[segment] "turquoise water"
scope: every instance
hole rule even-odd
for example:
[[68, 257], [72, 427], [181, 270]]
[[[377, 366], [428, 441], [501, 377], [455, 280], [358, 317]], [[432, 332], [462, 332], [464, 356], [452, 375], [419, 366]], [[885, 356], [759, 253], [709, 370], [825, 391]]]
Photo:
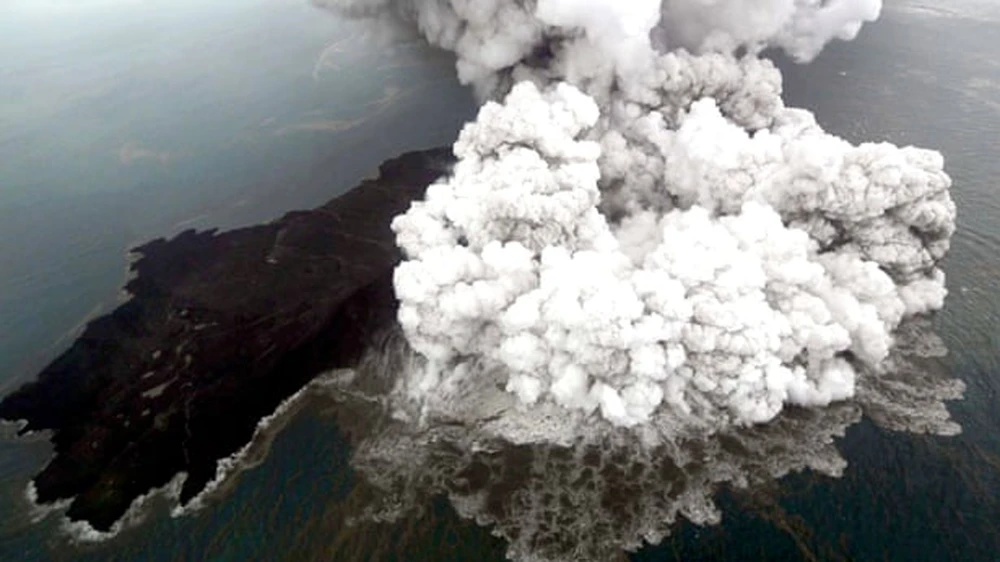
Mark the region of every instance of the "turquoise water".
[[[316, 13], [295, 0], [243, 2], [101, 3], [49, 11], [23, 7], [0, 15], [0, 58], [19, 62], [0, 71], [0, 240], [0, 391], [21, 382], [56, 351], [79, 320], [114, 298], [125, 267], [124, 249], [133, 242], [194, 226], [247, 224], [328, 199], [393, 153], [448, 142], [473, 110], [468, 94], [453, 82], [448, 61], [404, 49], [389, 53], [352, 39], [316, 69], [323, 49], [362, 30]], [[1000, 85], [1000, 21], [955, 3], [944, 13], [896, 3], [854, 43], [832, 45], [811, 67], [786, 66], [786, 99], [815, 110], [824, 126], [855, 141], [881, 140], [939, 148], [954, 179], [960, 227], [945, 265], [951, 294], [934, 327], [950, 350], [943, 367], [967, 383], [966, 398], [949, 406], [964, 432], [955, 438], [891, 432], [867, 420], [850, 427], [837, 445], [849, 465], [840, 479], [797, 473], [752, 494], [721, 490], [722, 524], [715, 526], [678, 525], [666, 542], [633, 555], [634, 560], [995, 560], [1000, 544], [1000, 358], [1000, 221], [999, 177]], [[238, 477], [231, 491], [191, 517], [170, 518], [166, 506], [154, 501], [145, 523], [104, 544], [76, 546], [58, 532], [56, 516], [33, 525], [24, 517], [23, 485], [49, 454], [45, 443], [0, 443], [0, 560], [503, 560], [506, 545], [487, 530], [459, 517], [442, 497], [395, 523], [348, 525], [367, 499], [358, 492], [366, 474], [350, 466], [349, 439], [323, 399], [310, 398], [275, 437], [261, 463]], [[382, 104], [387, 91], [411, 92]]]

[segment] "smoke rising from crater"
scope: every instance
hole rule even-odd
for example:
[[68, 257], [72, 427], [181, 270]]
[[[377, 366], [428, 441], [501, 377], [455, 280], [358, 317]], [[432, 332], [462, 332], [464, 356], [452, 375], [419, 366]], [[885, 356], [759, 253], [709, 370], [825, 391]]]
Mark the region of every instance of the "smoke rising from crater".
[[395, 274], [400, 320], [410, 345], [427, 360], [404, 380], [399, 391], [428, 414], [474, 420], [490, 416], [496, 433], [515, 441], [568, 440], [599, 424], [633, 428], [650, 438], [713, 431], [772, 420], [786, 405], [823, 406], [855, 396], [861, 374], [881, 372], [901, 321], [942, 307], [946, 291], [938, 262], [946, 253], [956, 217], [941, 156], [937, 152], [882, 143], [853, 144], [824, 132], [809, 112], [783, 105], [779, 70], [757, 53], [774, 46], [805, 63], [832, 39], [850, 39], [880, 14], [880, 1], [598, 0], [479, 1], [465, 0], [325, 0], [322, 5], [416, 31], [430, 43], [456, 53], [459, 79], [473, 86], [485, 102], [476, 120], [465, 127], [454, 147], [459, 164], [392, 224], [406, 258]]

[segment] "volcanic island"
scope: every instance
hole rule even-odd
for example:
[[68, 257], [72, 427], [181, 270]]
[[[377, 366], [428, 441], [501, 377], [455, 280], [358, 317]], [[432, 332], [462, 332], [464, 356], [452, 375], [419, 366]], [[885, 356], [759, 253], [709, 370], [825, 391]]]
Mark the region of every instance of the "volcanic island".
[[40, 505], [69, 500], [68, 519], [87, 523], [96, 531], [110, 531], [135, 500], [185, 474], [178, 501], [185, 506], [215, 478], [218, 463], [250, 442], [260, 421], [321, 373], [354, 366], [379, 333], [394, 325], [397, 306], [393, 289], [393, 271], [401, 256], [389, 224], [455, 163], [450, 147], [408, 153], [381, 164], [378, 175], [313, 210], [291, 212], [269, 223], [225, 232], [188, 230], [169, 240], [156, 239], [133, 250], [132, 277], [124, 287], [131, 298], [106, 315], [89, 322], [75, 342], [28, 383], [0, 401], [0, 419], [21, 423], [19, 434], [49, 430], [55, 457], [33, 478], [34, 498]]

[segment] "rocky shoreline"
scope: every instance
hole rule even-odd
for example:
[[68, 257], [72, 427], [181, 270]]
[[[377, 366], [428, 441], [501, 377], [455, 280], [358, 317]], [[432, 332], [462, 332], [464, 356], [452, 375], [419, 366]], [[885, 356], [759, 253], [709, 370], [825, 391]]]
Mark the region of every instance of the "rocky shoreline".
[[23, 421], [19, 434], [50, 429], [56, 456], [33, 480], [37, 502], [45, 504], [72, 498], [66, 514], [71, 521], [84, 521], [98, 531], [108, 531], [128, 510], [133, 501], [187, 473], [178, 501], [185, 506], [215, 478], [218, 462], [240, 450], [253, 436], [259, 422], [323, 371], [354, 366], [375, 333], [395, 320], [392, 269], [401, 257], [388, 224], [453, 164], [450, 149], [442, 148], [402, 155], [381, 165], [380, 174], [314, 210], [292, 212], [270, 223], [221, 233], [186, 231], [169, 241], [161, 239], [139, 246], [126, 291], [133, 297], [107, 315], [92, 321], [70, 348], [42, 370], [37, 378], [0, 401], [0, 419]]

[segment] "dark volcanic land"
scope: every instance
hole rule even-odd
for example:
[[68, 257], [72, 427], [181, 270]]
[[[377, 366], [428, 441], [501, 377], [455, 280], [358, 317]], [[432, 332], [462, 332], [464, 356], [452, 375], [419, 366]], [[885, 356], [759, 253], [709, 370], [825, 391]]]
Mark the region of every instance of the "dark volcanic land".
[[257, 422], [324, 370], [353, 366], [376, 332], [393, 322], [396, 308], [391, 273], [400, 256], [389, 227], [392, 217], [401, 212], [454, 163], [449, 148], [407, 154], [382, 164], [379, 176], [313, 210], [292, 212], [273, 222], [223, 233], [186, 231], [170, 241], [158, 239], [133, 251], [142, 256], [130, 267], [137, 275], [125, 286], [132, 298], [109, 314], [89, 323], [72, 347], [43, 369], [38, 377], [0, 402], [0, 418], [28, 422], [22, 431], [51, 430], [56, 456], [34, 479], [40, 504], [73, 497], [67, 514], [71, 520], [85, 520], [97, 530], [109, 530], [137, 497], [170, 481], [181, 470], [188, 474], [179, 499], [185, 505], [214, 478], [217, 460], [235, 453], [252, 438]]

